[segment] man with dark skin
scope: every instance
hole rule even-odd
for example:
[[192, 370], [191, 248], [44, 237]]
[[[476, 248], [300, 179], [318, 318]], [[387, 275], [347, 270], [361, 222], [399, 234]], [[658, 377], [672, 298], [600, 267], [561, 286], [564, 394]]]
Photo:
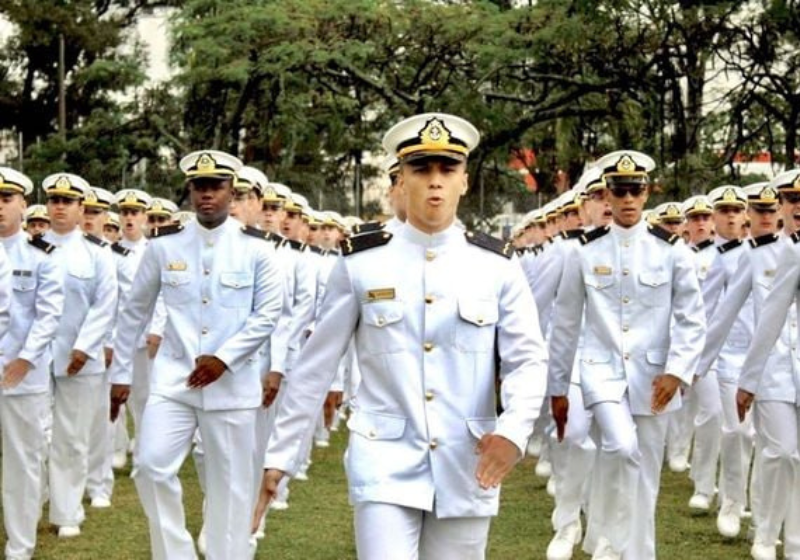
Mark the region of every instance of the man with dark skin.
[[195, 558], [194, 542], [185, 527], [178, 472], [198, 428], [206, 457], [203, 479], [207, 503], [205, 520], [207, 537], [207, 559], [247, 558], [251, 553], [248, 526], [255, 488], [254, 464], [256, 411], [261, 404], [261, 372], [253, 356], [274, 330], [283, 301], [283, 287], [272, 244], [264, 242], [263, 233], [228, 217], [234, 193], [233, 180], [242, 163], [232, 155], [210, 150], [187, 155], [179, 164], [187, 177], [186, 187], [197, 218], [183, 226], [160, 227], [153, 235], [140, 264], [128, 302], [119, 318], [111, 377], [112, 419], [128, 397], [136, 337], [149, 320], [160, 292], [168, 314], [162, 343], [169, 351], [159, 352], [153, 363], [150, 392], [142, 418], [135, 457], [137, 467], [134, 478], [142, 504], [149, 520], [153, 559]]

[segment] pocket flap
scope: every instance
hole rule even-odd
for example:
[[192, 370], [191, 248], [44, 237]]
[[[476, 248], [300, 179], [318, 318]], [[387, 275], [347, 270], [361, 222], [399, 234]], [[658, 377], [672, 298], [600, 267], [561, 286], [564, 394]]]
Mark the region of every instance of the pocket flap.
[[611, 355], [609, 351], [583, 351], [580, 358], [582, 362], [587, 364], [604, 363], [609, 363]]
[[253, 285], [253, 278], [251, 274], [244, 272], [224, 272], [220, 274], [220, 283], [227, 287], [237, 289], [249, 287]]
[[647, 362], [653, 365], [664, 365], [666, 362], [667, 352], [663, 350], [651, 350], [646, 352], [646, 356]]
[[668, 275], [664, 272], [657, 271], [655, 272], [643, 272], [639, 274], [639, 279], [640, 283], [647, 286], [654, 287], [662, 285], [669, 281]]
[[595, 274], [585, 275], [584, 283], [588, 286], [599, 290], [604, 289], [614, 284], [614, 280], [612, 276], [598, 275]]
[[496, 299], [458, 298], [459, 313], [462, 319], [477, 326], [483, 326], [495, 324], [498, 320], [498, 304]]
[[26, 292], [34, 290], [36, 285], [34, 278], [30, 277], [12, 276], [12, 286], [13, 290], [20, 292]]
[[486, 417], [482, 418], [474, 418], [466, 419], [467, 428], [475, 439], [481, 439], [484, 435], [493, 433], [495, 431], [497, 419], [493, 417]]
[[358, 410], [349, 420], [347, 426], [351, 431], [369, 439], [378, 440], [392, 440], [399, 439], [403, 434], [405, 430], [406, 418], [400, 416], [368, 412]]
[[189, 283], [191, 279], [189, 274], [184, 271], [162, 271], [161, 276], [162, 283], [171, 286], [178, 286]]
[[385, 302], [374, 302], [363, 305], [362, 317], [364, 322], [369, 325], [377, 327], [383, 327], [400, 321], [403, 317], [403, 306], [401, 302], [397, 301]]

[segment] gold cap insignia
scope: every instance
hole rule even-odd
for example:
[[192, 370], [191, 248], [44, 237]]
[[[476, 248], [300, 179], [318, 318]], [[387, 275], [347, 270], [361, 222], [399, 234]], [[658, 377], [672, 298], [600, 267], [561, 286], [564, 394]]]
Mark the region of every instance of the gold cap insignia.
[[705, 200], [702, 199], [698, 199], [695, 203], [693, 207], [694, 210], [708, 210], [709, 208]]
[[432, 118], [418, 134], [423, 145], [430, 146], [428, 145], [447, 147], [450, 141], [450, 132], [445, 126], [443, 122], [436, 118]]
[[127, 204], [136, 204], [139, 202], [137, 197], [135, 193], [131, 192], [129, 192], [126, 196], [125, 200], [123, 201]]
[[159, 212], [163, 211], [163, 206], [161, 202], [159, 201], [154, 201], [151, 207], [151, 211], [155, 212]]
[[265, 187], [263, 197], [266, 198], [276, 198], [277, 196], [276, 191], [271, 187]]
[[201, 172], [210, 172], [216, 170], [216, 162], [212, 156], [204, 152], [199, 158], [196, 165], [197, 170]]
[[795, 179], [793, 184], [793, 188], [798, 189], [800, 189], [800, 174], [798, 174]]
[[777, 198], [777, 193], [772, 187], [768, 186], [761, 191], [760, 199], [768, 201], [775, 201]]
[[85, 195], [85, 202], [92, 203], [97, 203], [98, 201], [96, 194], [92, 191], [90, 189]]
[[70, 180], [66, 176], [62, 176], [56, 181], [54, 185], [56, 189], [61, 190], [68, 190], [72, 187]]
[[617, 172], [622, 173], [633, 173], [636, 168], [636, 164], [630, 156], [626, 154], [619, 160], [616, 166]]
[[46, 210], [42, 208], [36, 208], [32, 214], [31, 213], [31, 218], [46, 218], [47, 216]]
[[734, 190], [730, 188], [729, 188], [724, 191], [722, 199], [725, 202], [736, 202], [739, 200], [738, 199]]
[[681, 216], [681, 213], [679, 209], [674, 205], [669, 205], [666, 209], [666, 216], [669, 217], [677, 217]]

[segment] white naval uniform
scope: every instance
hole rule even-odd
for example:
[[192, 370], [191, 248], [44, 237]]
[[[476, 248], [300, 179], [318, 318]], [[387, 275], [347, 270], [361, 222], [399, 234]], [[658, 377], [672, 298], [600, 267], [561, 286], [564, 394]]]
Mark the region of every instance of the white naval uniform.
[[[658, 375], [668, 372], [690, 385], [703, 344], [705, 324], [700, 290], [689, 249], [682, 243], [672, 243], [661, 238], [666, 232], [642, 222], [628, 229], [615, 225], [595, 230], [575, 257], [567, 261], [557, 299], [550, 341], [549, 395], [567, 396], [582, 320], [584, 325], [584, 344], [580, 359], [581, 384], [585, 406], [591, 408], [599, 430], [598, 455], [592, 487], [591, 504], [586, 542], [593, 543], [604, 537], [627, 560], [646, 560], [655, 557], [655, 511], [665, 440], [668, 414], [653, 415], [651, 408], [653, 379]], [[664, 411], [669, 412], [680, 407], [680, 395], [676, 395]]]
[[19, 560], [33, 558], [36, 542], [37, 525], [41, 516], [42, 486], [46, 456], [45, 423], [50, 405], [50, 356], [49, 345], [57, 329], [64, 304], [63, 283], [63, 271], [48, 245], [39, 241], [32, 242], [23, 230], [0, 240], [13, 270], [13, 277], [3, 269], [0, 284], [12, 287], [11, 323], [6, 335], [0, 339], [0, 368], [21, 357], [33, 366], [20, 384], [12, 389], [0, 389], [0, 425], [2, 429], [2, 484], [3, 518], [7, 536], [5, 558]]
[[[153, 364], [150, 395], [143, 414], [133, 473], [139, 496], [149, 520], [152, 556], [157, 559], [195, 559], [193, 540], [186, 529], [178, 472], [198, 426], [208, 458], [205, 475], [208, 547], [207, 556], [210, 560], [247, 558], [250, 554], [249, 528], [253, 502], [253, 459], [256, 410], [261, 402], [261, 378], [255, 353], [271, 333], [279, 316], [283, 295], [282, 281], [271, 244], [245, 233], [240, 223], [230, 218], [211, 231], [195, 221], [187, 223], [180, 231], [151, 240], [141, 261], [130, 296], [118, 324], [116, 353], [111, 373], [111, 383], [131, 384], [135, 344], [150, 318], [160, 291], [167, 309], [167, 321], [161, 348]], [[213, 354], [229, 368], [217, 381], [201, 389], [190, 389], [185, 385], [198, 357]]]
[[[103, 348], [113, 325], [117, 301], [117, 282], [112, 253], [76, 228], [66, 235], [60, 235], [51, 230], [45, 234], [44, 239], [60, 248], [56, 255], [66, 273], [64, 283], [65, 303], [58, 330], [51, 346], [55, 386], [54, 395], [52, 443], [50, 458], [50, 522], [59, 526], [79, 526], [84, 518], [82, 501], [87, 482], [92, 428], [108, 418], [109, 395], [106, 380]], [[90, 357], [77, 375], [68, 377], [67, 369], [73, 349], [82, 351]]]
[[[495, 433], [511, 440], [523, 453], [541, 404], [545, 386], [545, 348], [537, 327], [537, 310], [518, 263], [467, 242], [465, 230], [455, 226], [430, 236], [407, 224], [394, 233], [378, 232], [349, 239], [344, 247], [385, 244], [344, 256], [335, 266], [329, 278], [320, 321], [299, 358], [268, 444], [265, 466], [293, 474], [301, 467], [301, 450], [354, 332], [362, 377], [348, 425], [351, 434], [345, 461], [351, 502], [356, 506], [355, 518], [357, 547], [361, 558], [407, 558], [420, 553], [422, 558], [483, 558], [489, 517], [497, 514], [499, 489], [480, 489], [475, 476], [478, 459], [474, 447], [484, 434]], [[495, 399], [495, 350], [499, 351], [503, 413], [497, 418]], [[438, 549], [440, 539], [453, 545], [446, 553]], [[417, 530], [399, 533], [410, 524]], [[385, 505], [395, 515], [381, 513]]]
[[[747, 502], [746, 495], [747, 482], [753, 442], [752, 423], [749, 417], [745, 423], [739, 423], [736, 407], [736, 395], [740, 370], [752, 338], [754, 326], [754, 313], [752, 296], [743, 305], [737, 308], [738, 313], [725, 342], [715, 359], [713, 367], [717, 377], [721, 402], [720, 473], [719, 493], [721, 498], [735, 502], [743, 508]], [[725, 242], [719, 238], [717, 250], [720, 254], [715, 260], [703, 285], [703, 293], [707, 321], [718, 312], [718, 304], [735, 278], [740, 258], [743, 253], [750, 250], [750, 244], [738, 240]], [[704, 363], [701, 373], [711, 370]]]
[[[794, 234], [789, 238], [781, 236], [778, 241], [752, 250], [749, 265], [740, 268], [729, 292], [734, 303], [741, 300], [741, 292], [750, 286], [754, 296], [757, 313], [757, 321], [752, 343], [744, 359], [738, 386], [756, 396], [753, 412], [762, 464], [758, 491], [760, 500], [755, 538], [765, 545], [775, 545], [783, 522], [784, 540], [784, 554], [786, 558], [800, 558], [800, 407], [800, 374], [797, 361], [796, 346], [798, 337], [797, 324], [791, 325], [788, 321], [792, 304], [798, 305], [797, 295], [800, 278], [800, 237]], [[723, 326], [716, 318], [708, 335], [716, 340]], [[727, 297], [720, 312], [724, 313], [729, 303]]]

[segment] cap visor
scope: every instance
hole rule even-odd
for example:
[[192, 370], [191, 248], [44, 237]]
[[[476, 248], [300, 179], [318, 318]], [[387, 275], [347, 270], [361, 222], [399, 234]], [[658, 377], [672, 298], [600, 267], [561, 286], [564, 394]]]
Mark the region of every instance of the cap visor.
[[455, 152], [447, 150], [441, 150], [437, 151], [424, 151], [414, 152], [402, 158], [402, 163], [409, 163], [429, 159], [445, 159], [456, 162], [466, 162], [467, 159], [465, 155]]

